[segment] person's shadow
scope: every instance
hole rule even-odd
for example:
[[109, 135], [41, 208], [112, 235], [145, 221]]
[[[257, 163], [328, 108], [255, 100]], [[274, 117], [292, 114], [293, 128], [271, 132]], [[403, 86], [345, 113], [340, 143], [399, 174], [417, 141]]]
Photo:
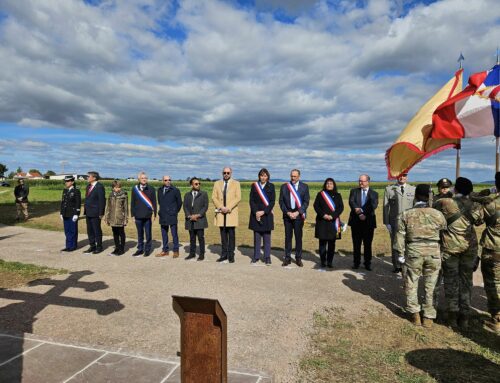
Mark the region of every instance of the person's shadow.
[[44, 279], [36, 280], [28, 284], [28, 286], [37, 286], [41, 285], [52, 286], [45, 294], [31, 292], [0, 289], [0, 298], [20, 301], [0, 308], [0, 331], [9, 335], [0, 337], [0, 382], [18, 383], [22, 381], [24, 333], [30, 334], [33, 330], [33, 325], [37, 319], [37, 315], [45, 308], [53, 305], [94, 310], [100, 315], [109, 315], [123, 309], [124, 305], [117, 299], [110, 299], [103, 301], [91, 300], [69, 297], [63, 295], [69, 288], [78, 288], [90, 293], [109, 288], [104, 281], [86, 282], [79, 279], [94, 273], [85, 269], [85, 271], [71, 272], [66, 280]]
[[444, 383], [495, 383], [499, 381], [500, 373], [500, 366], [482, 356], [462, 351], [451, 349], [420, 349], [408, 352], [405, 356], [406, 361], [411, 365], [431, 375], [437, 382]]

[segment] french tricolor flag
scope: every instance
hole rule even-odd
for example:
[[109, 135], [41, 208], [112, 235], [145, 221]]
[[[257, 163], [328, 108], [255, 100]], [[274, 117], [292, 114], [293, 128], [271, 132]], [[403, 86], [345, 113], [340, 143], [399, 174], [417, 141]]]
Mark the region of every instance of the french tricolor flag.
[[500, 137], [500, 65], [496, 64], [491, 70], [473, 74], [469, 78], [468, 86], [462, 91], [439, 106], [434, 112], [432, 117], [433, 129], [431, 134], [432, 138], [437, 139], [451, 138], [455, 139], [476, 137], [492, 135], [496, 137]]

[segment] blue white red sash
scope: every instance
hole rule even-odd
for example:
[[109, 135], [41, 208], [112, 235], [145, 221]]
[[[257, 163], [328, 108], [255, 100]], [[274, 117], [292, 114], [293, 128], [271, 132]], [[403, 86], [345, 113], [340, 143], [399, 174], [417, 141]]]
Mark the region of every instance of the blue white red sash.
[[267, 205], [268, 207], [270, 203], [268, 198], [263, 187], [262, 188], [258, 182], [254, 182], [254, 187], [261, 200], [267, 208]]
[[[298, 194], [294, 186], [290, 182], [286, 184], [290, 193], [290, 197], [293, 198], [294, 198], [297, 209], [299, 209], [302, 207], [302, 203]], [[303, 220], [305, 220], [306, 216], [305, 212], [301, 214]]]
[[135, 185], [134, 190], [139, 198], [141, 200], [142, 200], [145, 205], [152, 211], [154, 211], [153, 203], [151, 201], [145, 193], [139, 189], [138, 185]]
[[[333, 212], [335, 212], [336, 208], [336, 206], [334, 202], [332, 197], [325, 191], [321, 191], [321, 195], [329, 208]], [[334, 221], [333, 223], [335, 231], [338, 232], [341, 230], [341, 223], [339, 218], [337, 217]]]

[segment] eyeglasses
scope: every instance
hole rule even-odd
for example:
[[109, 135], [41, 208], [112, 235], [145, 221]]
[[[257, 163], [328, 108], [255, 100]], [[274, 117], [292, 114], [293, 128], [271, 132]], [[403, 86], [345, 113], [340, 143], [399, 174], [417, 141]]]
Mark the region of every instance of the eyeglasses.
[[164, 179], [163, 182], [171, 181], [171, 179]]
[[229, 175], [232, 173], [230, 172], [223, 172], [224, 175]]
[[200, 183], [193, 183], [193, 186], [197, 186], [201, 184]]

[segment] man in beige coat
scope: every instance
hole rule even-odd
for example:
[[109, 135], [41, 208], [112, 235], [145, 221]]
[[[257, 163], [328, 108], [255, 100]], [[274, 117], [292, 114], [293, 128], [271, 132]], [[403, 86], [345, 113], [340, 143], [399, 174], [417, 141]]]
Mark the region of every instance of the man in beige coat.
[[397, 178], [397, 183], [386, 187], [384, 195], [383, 214], [383, 223], [386, 227], [390, 235], [391, 241], [393, 272], [397, 273], [402, 271], [402, 266], [398, 259], [399, 255], [397, 251], [394, 250], [394, 244], [398, 227], [398, 216], [403, 212], [413, 207], [415, 196], [415, 187], [407, 183], [408, 176], [405, 172]]
[[227, 260], [231, 263], [234, 263], [235, 245], [235, 227], [238, 226], [238, 205], [241, 199], [240, 183], [232, 178], [232, 168], [226, 167], [222, 171], [223, 179], [215, 182], [212, 194], [212, 200], [215, 206], [215, 217], [214, 224], [220, 228], [222, 249], [222, 253], [217, 262], [221, 262]]

